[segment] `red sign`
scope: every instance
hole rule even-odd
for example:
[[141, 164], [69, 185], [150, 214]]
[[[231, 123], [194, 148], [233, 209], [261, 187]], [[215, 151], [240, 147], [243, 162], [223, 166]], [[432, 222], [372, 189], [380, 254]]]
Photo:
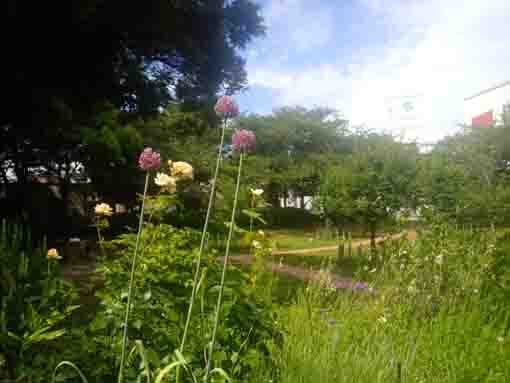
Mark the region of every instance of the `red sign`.
[[472, 118], [472, 125], [475, 126], [475, 125], [480, 126], [489, 126], [493, 124], [494, 120], [493, 115], [493, 111], [491, 110], [489, 111], [481, 114]]

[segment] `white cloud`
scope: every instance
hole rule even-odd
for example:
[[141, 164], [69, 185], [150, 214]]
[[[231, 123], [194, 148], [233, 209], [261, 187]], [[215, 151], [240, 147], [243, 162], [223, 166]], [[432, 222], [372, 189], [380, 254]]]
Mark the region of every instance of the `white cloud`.
[[[362, 47], [347, 59], [343, 58], [331, 63], [289, 70], [272, 67], [268, 62], [262, 66], [249, 67], [249, 80], [252, 85], [262, 85], [275, 89], [278, 104], [328, 105], [339, 108], [355, 124], [364, 123], [376, 129], [391, 129], [396, 132], [405, 130], [408, 137], [424, 140], [435, 140], [455, 129], [455, 124], [462, 121], [463, 98], [481, 89], [510, 78], [510, 49], [504, 49], [510, 43], [505, 23], [510, 17], [510, 4], [505, 0], [423, 0], [395, 0], [389, 8], [386, 0], [359, 0], [375, 20], [382, 20], [393, 39], [382, 47]], [[403, 121], [391, 118], [387, 110], [399, 97], [413, 95], [421, 111], [415, 121]], [[283, 3], [291, 3], [302, 10], [304, 2], [296, 0], [281, 3], [273, 1], [269, 21], [273, 23], [284, 15]], [[325, 46], [330, 43], [313, 39], [313, 26], [310, 31], [305, 23], [298, 33], [311, 36], [309, 40], [318, 41]], [[296, 35], [292, 32], [289, 39], [294, 40]], [[312, 8], [309, 1], [306, 6]]]

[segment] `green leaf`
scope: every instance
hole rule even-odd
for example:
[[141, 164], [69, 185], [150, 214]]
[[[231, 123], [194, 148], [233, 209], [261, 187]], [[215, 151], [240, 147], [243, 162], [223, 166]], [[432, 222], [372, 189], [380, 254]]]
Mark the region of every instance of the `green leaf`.
[[252, 210], [244, 209], [243, 208], [242, 213], [251, 218], [260, 222], [264, 224], [267, 224], [267, 222], [263, 219], [261, 214], [254, 211]]
[[136, 340], [135, 343], [139, 354], [142, 360], [143, 367], [147, 378], [147, 383], [150, 383], [150, 377], [151, 375], [149, 366], [149, 362], [144, 348], [143, 343], [141, 340]]
[[72, 368], [77, 372], [81, 379], [82, 383], [88, 383], [88, 381], [84, 374], [81, 371], [74, 363], [67, 361], [62, 361], [54, 369], [51, 382], [54, 383], [56, 382], [56, 377], [58, 369], [64, 366], [68, 366]]
[[185, 363], [184, 363], [180, 361], [174, 361], [168, 365], [163, 368], [158, 374], [156, 378], [155, 383], [161, 383], [166, 376], [167, 375], [175, 368], [179, 366], [185, 366]]
[[227, 373], [222, 369], [217, 367], [212, 370], [211, 371], [211, 376], [212, 374], [216, 374], [220, 375], [229, 382], [231, 382], [231, 379]]

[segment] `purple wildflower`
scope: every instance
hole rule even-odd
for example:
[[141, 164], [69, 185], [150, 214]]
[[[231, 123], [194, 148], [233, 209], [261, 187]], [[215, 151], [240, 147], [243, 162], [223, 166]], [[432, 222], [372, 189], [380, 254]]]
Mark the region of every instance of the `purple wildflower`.
[[153, 149], [149, 147], [144, 149], [139, 158], [138, 164], [141, 169], [147, 171], [156, 169], [160, 167], [161, 163], [160, 154], [152, 150]]
[[232, 137], [232, 145], [234, 151], [250, 151], [254, 149], [256, 140], [254, 133], [247, 130], [241, 129], [235, 131]]
[[215, 112], [222, 117], [232, 117], [236, 116], [239, 112], [239, 108], [237, 104], [233, 98], [229, 96], [221, 96], [218, 100], [214, 108]]
[[361, 282], [357, 282], [354, 286], [354, 289], [358, 290], [359, 289], [365, 289], [366, 287], [366, 285], [365, 284]]

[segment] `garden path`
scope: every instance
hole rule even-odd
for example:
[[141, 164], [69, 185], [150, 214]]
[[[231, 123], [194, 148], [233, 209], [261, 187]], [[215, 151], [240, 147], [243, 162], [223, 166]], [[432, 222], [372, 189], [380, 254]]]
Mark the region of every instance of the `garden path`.
[[[362, 289], [366, 288], [366, 284], [362, 282], [339, 276], [331, 272], [318, 270], [312, 270], [303, 266], [288, 265], [283, 264], [282, 259], [279, 264], [269, 261], [265, 261], [266, 268], [272, 272], [283, 273], [305, 281], [312, 281], [329, 280], [331, 286], [337, 289]], [[320, 256], [320, 252], [337, 250], [338, 246], [324, 246], [315, 248], [294, 250], [273, 251], [272, 255], [283, 256], [290, 255], [313, 256]], [[416, 240], [416, 232], [412, 230], [406, 232], [397, 234], [390, 236], [382, 236], [376, 238], [376, 243], [380, 243], [387, 240], [398, 239], [405, 236], [410, 240]], [[253, 261], [253, 257], [247, 254], [242, 255], [233, 255], [228, 258], [231, 263], [244, 264], [249, 264]], [[352, 248], [365, 247], [370, 245], [370, 240], [357, 240], [352, 242]]]

